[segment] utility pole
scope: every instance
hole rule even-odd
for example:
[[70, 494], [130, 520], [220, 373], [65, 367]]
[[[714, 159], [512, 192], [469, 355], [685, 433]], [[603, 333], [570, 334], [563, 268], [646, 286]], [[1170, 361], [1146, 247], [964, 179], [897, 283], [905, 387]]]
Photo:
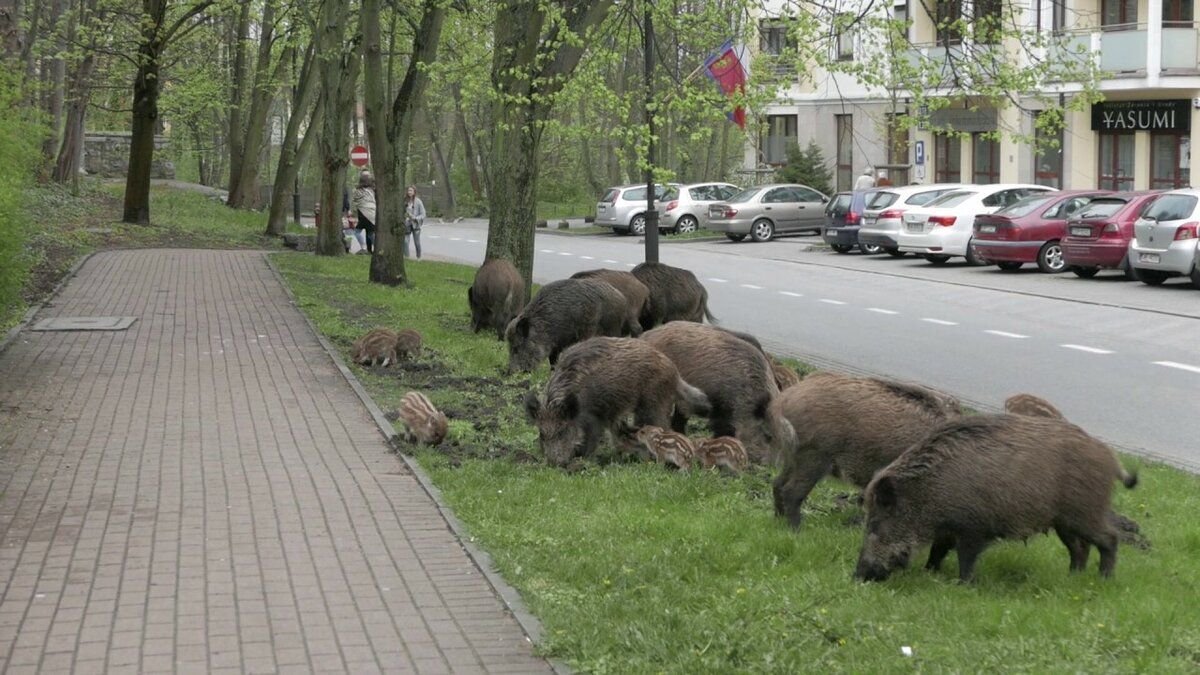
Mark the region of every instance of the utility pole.
[[645, 0], [644, 19], [645, 108], [648, 135], [646, 179], [647, 187], [647, 209], [645, 215], [645, 262], [659, 262], [659, 240], [658, 215], [655, 202], [656, 195], [654, 175], [655, 158], [654, 121], [654, 110], [655, 106], [653, 84], [654, 37], [651, 4], [649, 0]]
[[[292, 98], [291, 115], [302, 114], [298, 109], [298, 77], [296, 53], [297, 50], [293, 49], [291, 54], [292, 66]], [[294, 179], [293, 198], [293, 220], [296, 225], [301, 224], [301, 201], [300, 192], [299, 165]], [[294, 141], [298, 150], [300, 141], [298, 135]], [[299, 152], [297, 152], [294, 161], [299, 161]], [[314, 132], [312, 129], [308, 129], [306, 133]]]

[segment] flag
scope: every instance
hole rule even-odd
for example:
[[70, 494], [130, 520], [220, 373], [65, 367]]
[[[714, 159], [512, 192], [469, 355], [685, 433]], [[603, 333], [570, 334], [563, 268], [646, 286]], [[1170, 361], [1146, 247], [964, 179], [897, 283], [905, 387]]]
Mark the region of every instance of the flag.
[[[705, 62], [704, 67], [706, 74], [718, 84], [724, 94], [728, 96], [732, 95], [736, 92], [743, 92], [747, 78], [747, 73], [744, 56], [744, 48], [735, 47], [732, 40], [725, 43], [712, 55]], [[745, 107], [738, 105], [728, 117], [742, 129], [745, 129], [746, 115]]]

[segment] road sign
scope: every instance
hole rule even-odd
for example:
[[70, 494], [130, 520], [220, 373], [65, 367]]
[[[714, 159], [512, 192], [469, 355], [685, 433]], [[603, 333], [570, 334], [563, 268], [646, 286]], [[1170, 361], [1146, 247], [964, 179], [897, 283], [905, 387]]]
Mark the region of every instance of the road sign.
[[916, 141], [914, 154], [915, 156], [915, 164], [922, 167], [925, 163], [925, 141]]
[[924, 180], [926, 176], [925, 165], [918, 165], [916, 168], [916, 180]]
[[369, 155], [368, 151], [364, 146], [356, 145], [350, 150], [350, 156], [352, 163], [356, 166], [361, 167], [367, 165], [369, 161]]

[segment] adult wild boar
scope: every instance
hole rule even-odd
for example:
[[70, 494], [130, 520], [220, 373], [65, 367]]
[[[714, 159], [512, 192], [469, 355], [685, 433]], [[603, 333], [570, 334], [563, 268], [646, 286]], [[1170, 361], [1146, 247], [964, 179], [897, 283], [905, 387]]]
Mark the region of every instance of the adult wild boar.
[[1044, 399], [1030, 394], [1023, 393], [1014, 395], [1006, 399], [1004, 403], [1005, 412], [1012, 414], [1018, 414], [1059, 419], [1065, 419], [1064, 415], [1054, 406]]
[[472, 330], [477, 333], [486, 328], [494, 330], [498, 340], [503, 340], [508, 323], [519, 313], [524, 302], [525, 286], [524, 281], [519, 272], [511, 262], [505, 259], [491, 258], [484, 261], [476, 273], [472, 287], [468, 289], [468, 299], [472, 314]]
[[691, 271], [657, 262], [644, 262], [633, 268], [631, 273], [649, 288], [650, 297], [640, 317], [642, 329], [648, 330], [659, 324], [675, 320], [703, 322], [706, 317], [711, 324], [716, 320], [707, 307], [708, 294], [705, 288]]
[[548, 283], [507, 327], [505, 334], [509, 349], [509, 372], [533, 371], [543, 359], [548, 357], [552, 366], [556, 363], [561, 352], [573, 344], [594, 336], [625, 336], [633, 332], [625, 297], [612, 285], [600, 279], [566, 279]]
[[1120, 465], [1111, 449], [1074, 425], [1058, 419], [1002, 414], [966, 416], [947, 422], [880, 471], [866, 488], [865, 501], [868, 512], [865, 539], [854, 575], [862, 580], [882, 580], [907, 563], [915, 546], [932, 544], [926, 568], [937, 570], [949, 550], [957, 547], [960, 580], [970, 581], [978, 555], [995, 539], [1021, 539], [1053, 529], [1070, 552], [1070, 571], [1084, 570], [1091, 545], [1100, 549], [1100, 575], [1111, 576], [1116, 563], [1118, 534], [1109, 519], [1112, 483], [1115, 478], [1131, 489], [1138, 480]]
[[525, 401], [527, 413], [538, 429], [540, 446], [547, 461], [557, 466], [566, 466], [574, 457], [591, 455], [608, 430], [616, 439], [625, 416], [633, 412], [636, 427], [651, 425], [665, 428], [669, 424], [673, 407], [680, 405], [705, 412], [709, 402], [702, 392], [683, 380], [671, 360], [647, 343], [635, 338], [594, 337], [579, 343], [564, 351], [547, 384], [544, 400], [533, 391], [528, 392]]
[[784, 390], [773, 405], [790, 422], [794, 430], [794, 445], [784, 451], [782, 469], [774, 481], [773, 490], [776, 515], [786, 518], [791, 526], [798, 527], [802, 519], [801, 506], [817, 482], [830, 473], [861, 488], [866, 486], [875, 474], [940, 424], [961, 414], [958, 402], [951, 397], [917, 386], [884, 379], [843, 375], [830, 372], [818, 372], [807, 376]]
[[613, 285], [625, 298], [628, 304], [632, 327], [631, 335], [637, 338], [641, 333], [640, 318], [649, 300], [649, 288], [629, 271], [602, 269], [587, 270], [575, 273], [569, 278], [576, 279], [600, 279]]
[[[743, 442], [754, 461], [763, 462], [770, 456], [772, 448], [781, 447], [790, 435], [790, 431], [780, 417], [771, 413], [770, 403], [779, 392], [768, 360], [764, 353], [732, 332], [714, 326], [686, 321], [673, 321], [643, 333], [641, 338], [668, 356], [685, 380], [702, 390], [711, 402], [710, 427], [714, 436], [734, 436]], [[675, 431], [684, 431], [691, 411], [684, 407], [677, 407], [671, 424]]]

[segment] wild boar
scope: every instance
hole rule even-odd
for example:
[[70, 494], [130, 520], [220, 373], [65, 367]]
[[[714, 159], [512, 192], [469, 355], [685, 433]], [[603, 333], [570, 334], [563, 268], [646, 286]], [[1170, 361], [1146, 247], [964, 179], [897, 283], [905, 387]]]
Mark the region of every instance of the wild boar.
[[918, 386], [877, 378], [847, 376], [830, 372], [818, 372], [808, 376], [783, 391], [774, 404], [778, 413], [790, 422], [794, 431], [794, 446], [784, 452], [782, 468], [774, 482], [773, 490], [776, 515], [787, 518], [791, 527], [798, 527], [802, 519], [801, 506], [815, 485], [830, 473], [861, 488], [866, 486], [875, 474], [940, 424], [961, 414], [958, 402], [953, 398]]
[[396, 344], [395, 351], [397, 359], [403, 359], [416, 358], [420, 353], [422, 345], [422, 336], [416, 330], [407, 328], [396, 331]]
[[477, 270], [473, 284], [468, 290], [468, 299], [472, 314], [472, 330], [477, 333], [486, 328], [495, 331], [498, 340], [503, 340], [508, 323], [519, 313], [524, 303], [525, 291], [525, 283], [516, 267], [508, 260], [496, 258], [489, 258]]
[[[713, 436], [735, 436], [744, 443], [755, 461], [766, 461], [772, 454], [772, 450], [791, 434], [786, 422], [769, 411], [771, 400], [779, 393], [766, 356], [751, 344], [728, 331], [713, 326], [685, 321], [673, 321], [643, 333], [641, 338], [669, 357], [685, 380], [704, 391], [711, 404], [709, 422]], [[672, 429], [681, 432], [685, 430], [688, 418], [693, 412], [684, 407], [677, 407], [672, 420]]]
[[359, 338], [353, 343], [351, 357], [353, 362], [362, 365], [373, 366], [377, 363], [381, 363], [384, 368], [398, 359], [397, 348], [398, 335], [396, 331], [385, 328], [374, 328]]
[[743, 444], [734, 437], [723, 436], [720, 437], [702, 440], [696, 444], [695, 455], [705, 469], [716, 467], [723, 468], [735, 474], [743, 472], [748, 464], [748, 456]]
[[854, 575], [862, 580], [882, 580], [907, 564], [914, 548], [926, 543], [932, 544], [926, 568], [937, 570], [949, 550], [957, 547], [960, 580], [970, 582], [978, 555], [995, 539], [1021, 539], [1053, 529], [1069, 551], [1071, 572], [1085, 569], [1091, 545], [1099, 548], [1101, 576], [1111, 576], [1117, 560], [1118, 535], [1109, 518], [1112, 483], [1117, 478], [1129, 489], [1136, 484], [1136, 475], [1125, 472], [1111, 449], [1071, 423], [1051, 418], [1000, 414], [965, 416], [945, 423], [878, 473], [867, 487], [864, 500], [868, 511], [865, 538]]
[[402, 399], [397, 415], [405, 427], [405, 431], [402, 435], [405, 440], [414, 443], [423, 443], [429, 445], [439, 445], [444, 439], [448, 430], [448, 421], [446, 415], [438, 410], [424, 394], [414, 391], [409, 391]]
[[630, 334], [635, 337], [641, 334], [640, 318], [649, 300], [649, 288], [630, 272], [620, 270], [604, 269], [595, 269], [575, 273], [569, 278], [576, 279], [600, 279], [613, 285], [627, 300], [629, 312], [629, 320], [632, 329]]
[[1065, 419], [1064, 415], [1054, 406], [1044, 399], [1030, 394], [1023, 393], [1014, 395], [1005, 400], [1004, 404], [1005, 412], [1012, 414], [1018, 414], [1059, 419]]
[[723, 327], [719, 328], [751, 344], [767, 356], [777, 386], [781, 391], [798, 382], [802, 378], [795, 370], [785, 365], [772, 355], [766, 352], [759, 340], [752, 334]]
[[531, 390], [525, 398], [526, 411], [538, 429], [541, 449], [548, 462], [557, 466], [566, 466], [574, 457], [591, 455], [609, 431], [617, 438], [626, 414], [633, 413], [635, 425], [665, 427], [669, 424], [673, 407], [685, 406], [691, 409], [707, 411], [709, 403], [703, 392], [683, 380], [671, 360], [643, 340], [632, 338], [595, 337], [565, 349], [547, 384], [544, 399]]
[[634, 329], [628, 316], [628, 307], [624, 296], [612, 285], [600, 279], [566, 279], [552, 282], [542, 287], [537, 295], [507, 327], [505, 335], [509, 350], [509, 372], [534, 370], [542, 360], [548, 357], [552, 366], [556, 363], [561, 352], [571, 345], [594, 336], [628, 336]]
[[707, 305], [708, 292], [691, 271], [656, 262], [644, 262], [633, 268], [631, 273], [644, 283], [649, 290], [650, 298], [641, 315], [641, 326], [645, 331], [660, 324], [675, 320], [703, 322], [706, 317], [711, 324], [716, 322]]
[[696, 448], [690, 438], [683, 434], [647, 424], [636, 431], [636, 439], [648, 452], [653, 460], [662, 465], [672, 465], [682, 470], [689, 470], [696, 455]]

